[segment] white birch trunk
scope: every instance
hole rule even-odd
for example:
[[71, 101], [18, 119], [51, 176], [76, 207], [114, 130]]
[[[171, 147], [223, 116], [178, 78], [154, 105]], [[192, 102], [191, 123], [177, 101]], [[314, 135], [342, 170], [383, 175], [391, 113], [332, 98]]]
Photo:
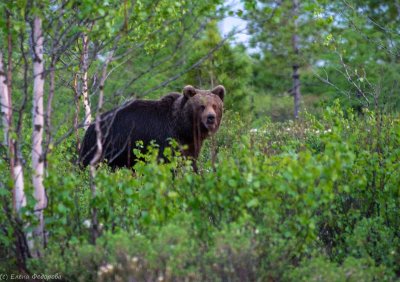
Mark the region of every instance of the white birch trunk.
[[4, 65], [3, 62], [3, 55], [1, 51], [0, 53], [0, 95], [1, 113], [1, 117], [3, 129], [3, 136], [4, 140], [3, 142], [5, 146], [7, 146], [9, 141], [8, 137], [10, 128], [9, 127], [9, 118], [10, 116], [9, 111], [11, 110], [9, 106], [10, 106], [9, 99], [7, 82]]
[[4, 145], [8, 147], [9, 151], [9, 157], [11, 161], [14, 157], [16, 162], [10, 161], [10, 166], [11, 174], [13, 178], [14, 185], [13, 190], [13, 205], [16, 212], [18, 213], [21, 208], [22, 207], [26, 206], [26, 199], [24, 189], [23, 173], [23, 169], [22, 164], [19, 158], [15, 158], [16, 148], [14, 148], [14, 143], [11, 139], [10, 135], [11, 121], [12, 112], [11, 105], [10, 96], [8, 90], [8, 86], [6, 82], [6, 78], [4, 69], [3, 58], [2, 52], [0, 52], [0, 98], [2, 121], [3, 128], [4, 134]]
[[36, 16], [34, 20], [33, 29], [33, 57], [34, 55], [33, 66], [34, 83], [33, 90], [33, 124], [32, 147], [32, 160], [34, 196], [36, 200], [35, 213], [39, 220], [39, 224], [35, 231], [34, 235], [38, 244], [33, 252], [35, 256], [41, 256], [41, 250], [45, 242], [44, 233], [44, 224], [43, 211], [47, 204], [47, 199], [43, 182], [44, 171], [43, 148], [42, 146], [43, 138], [44, 114], [43, 109], [44, 81], [43, 43], [42, 22], [40, 18]]
[[[95, 123], [96, 139], [96, 152], [94, 156], [89, 165], [90, 169], [89, 171], [90, 173], [91, 187], [92, 197], [95, 198], [97, 193], [97, 188], [95, 182], [96, 170], [96, 166], [101, 159], [103, 151], [102, 142], [102, 135], [100, 123], [101, 123], [101, 112], [103, 104], [104, 90], [104, 86], [107, 75], [107, 68], [112, 59], [114, 51], [111, 51], [107, 58], [106, 62], [104, 63], [102, 75], [99, 88], [99, 96], [98, 105]], [[93, 206], [92, 211], [92, 241], [95, 245], [99, 233], [97, 213], [97, 208]]]
[[17, 212], [23, 207], [26, 206], [26, 198], [24, 190], [23, 169], [22, 164], [19, 158], [17, 158], [14, 167], [13, 171], [14, 179], [14, 197], [15, 201], [14, 205]]
[[83, 49], [82, 60], [82, 94], [85, 113], [84, 123], [84, 127], [85, 131], [87, 130], [92, 120], [92, 117], [90, 105], [88, 89], [88, 59], [89, 61], [88, 54], [88, 37], [85, 33], [82, 38]]

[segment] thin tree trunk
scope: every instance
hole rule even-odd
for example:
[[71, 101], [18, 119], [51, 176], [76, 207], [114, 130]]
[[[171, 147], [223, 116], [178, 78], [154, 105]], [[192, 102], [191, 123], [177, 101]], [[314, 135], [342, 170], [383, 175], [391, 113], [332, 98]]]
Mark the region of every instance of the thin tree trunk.
[[32, 147], [32, 160], [34, 196], [36, 200], [35, 210], [35, 214], [39, 220], [39, 224], [34, 233], [36, 246], [34, 246], [33, 255], [38, 257], [42, 255], [45, 244], [44, 222], [43, 211], [47, 205], [47, 197], [45, 192], [45, 188], [43, 184], [44, 169], [43, 150], [42, 144], [43, 140], [44, 115], [43, 108], [44, 82], [44, 73], [43, 44], [42, 20], [37, 16], [36, 16], [33, 23], [33, 74], [34, 78], [33, 95], [33, 124]]
[[56, 57], [53, 55], [51, 59], [50, 68], [50, 77], [49, 94], [48, 96], [45, 120], [46, 126], [46, 141], [45, 150], [43, 156], [43, 157], [45, 164], [45, 168], [49, 167], [48, 166], [47, 161], [47, 155], [49, 152], [51, 148], [50, 148], [52, 141], [52, 125], [51, 120], [52, 108], [52, 104], [54, 96], [55, 90], [55, 71]]
[[6, 76], [3, 58], [3, 54], [0, 50], [0, 99], [1, 117], [4, 133], [4, 146], [7, 146], [10, 171], [11, 176], [13, 180], [13, 206], [16, 216], [16, 218], [11, 214], [6, 205], [3, 207], [7, 214], [10, 221], [18, 223], [17, 224], [14, 229], [14, 233], [16, 256], [16, 261], [18, 268], [22, 271], [26, 269], [26, 257], [29, 256], [29, 250], [27, 250], [25, 242], [25, 234], [23, 233], [19, 219], [20, 214], [19, 212], [22, 207], [26, 206], [26, 199], [24, 191], [23, 172], [23, 168], [19, 158], [16, 158], [15, 154], [16, 150], [16, 143], [11, 136], [13, 111], [12, 110], [11, 86], [12, 72], [12, 40], [10, 31], [11, 25], [11, 15], [7, 10], [7, 26], [9, 31], [8, 42], [8, 59], [7, 78]]
[[[96, 167], [99, 161], [101, 161], [102, 156], [103, 152], [102, 141], [102, 134], [100, 125], [101, 121], [101, 111], [103, 103], [104, 91], [104, 85], [107, 75], [107, 68], [112, 59], [113, 51], [112, 51], [107, 58], [106, 62], [105, 62], [99, 88], [99, 97], [97, 110], [95, 123], [96, 139], [96, 152], [93, 158], [90, 163], [90, 181], [92, 196], [92, 198], [95, 198], [97, 193], [97, 188], [95, 183]], [[97, 208], [93, 206], [92, 213], [92, 241], [95, 245], [99, 233], [97, 213]]]
[[293, 85], [294, 107], [294, 118], [297, 119], [299, 115], [300, 107], [301, 93], [300, 88], [300, 84], [299, 65], [298, 61], [299, 49], [299, 37], [297, 33], [298, 32], [298, 28], [297, 19], [299, 15], [299, 4], [298, 0], [293, 0], [293, 12], [294, 32], [292, 37], [292, 41], [293, 49], [295, 56], [294, 62], [292, 66], [293, 70], [292, 79], [293, 77]]
[[10, 126], [9, 128], [10, 106], [8, 92], [7, 80], [4, 69], [3, 60], [3, 55], [1, 51], [0, 52], [0, 95], [1, 113], [1, 117], [3, 129], [3, 136], [4, 140], [3, 142], [5, 146], [9, 146], [9, 136]]
[[74, 90], [74, 99], [75, 107], [74, 124], [74, 128], [76, 140], [76, 147], [78, 153], [80, 150], [80, 140], [78, 130], [79, 116], [80, 110], [80, 106], [78, 86], [78, 74], [76, 74], [75, 73], [73, 86]]
[[82, 55], [82, 93], [83, 101], [85, 112], [84, 125], [84, 129], [87, 130], [92, 120], [91, 110], [90, 105], [88, 89], [88, 59], [89, 61], [88, 52], [88, 37], [85, 33], [82, 37], [83, 52]]
[[[9, 128], [11, 128], [12, 116], [12, 99], [11, 97], [12, 91], [11, 87], [12, 83], [12, 54], [13, 48], [12, 44], [11, 23], [11, 14], [8, 9], [6, 13], [7, 17], [7, 21], [8, 39], [8, 54], [7, 83], [8, 92], [9, 110], [9, 117], [8, 115], [9, 123]], [[13, 164], [13, 160], [12, 162], [10, 158], [10, 164]]]
[[[11, 94], [12, 90], [11, 86], [12, 84], [12, 54], [13, 48], [12, 44], [11, 25], [11, 14], [8, 9], [6, 12], [7, 21], [8, 39], [8, 55], [7, 78], [7, 84], [8, 106], [8, 112], [7, 116], [8, 122], [8, 140], [9, 158], [9, 162], [11, 173], [12, 178], [15, 178], [14, 174], [15, 158], [14, 160], [15, 154], [15, 143], [11, 137], [10, 134], [13, 119], [12, 100]], [[14, 190], [13, 197], [14, 203], [16, 203], [15, 194], [15, 188]], [[15, 204], [14, 207], [15, 209]]]
[[24, 49], [24, 33], [20, 33], [20, 48], [24, 65], [23, 75], [24, 79], [24, 95], [22, 103], [20, 108], [18, 112], [18, 119], [15, 131], [16, 135], [16, 140], [13, 140], [13, 143], [15, 155], [14, 167], [13, 171], [15, 203], [15, 207], [18, 212], [21, 207], [26, 206], [26, 198], [24, 190], [23, 160], [21, 151], [20, 146], [22, 138], [22, 125], [23, 115], [27, 103], [28, 95], [28, 84], [27, 80], [28, 72], [28, 63]]
[[14, 183], [13, 190], [13, 204], [14, 210], [18, 213], [21, 207], [26, 206], [26, 199], [24, 191], [23, 172], [23, 168], [20, 159], [15, 157], [15, 144], [12, 139], [10, 135], [12, 114], [11, 103], [9, 92], [10, 88], [7, 83], [8, 79], [6, 79], [4, 69], [3, 59], [2, 52], [0, 52], [0, 100], [1, 106], [2, 122], [4, 133], [4, 143], [6, 147], [7, 145], [9, 151], [8, 155], [11, 175]]
[[21, 160], [18, 156], [15, 161], [13, 172], [14, 176], [14, 196], [15, 201], [14, 203], [15, 209], [18, 213], [22, 207], [26, 206], [26, 198], [24, 188], [23, 167], [21, 161]]

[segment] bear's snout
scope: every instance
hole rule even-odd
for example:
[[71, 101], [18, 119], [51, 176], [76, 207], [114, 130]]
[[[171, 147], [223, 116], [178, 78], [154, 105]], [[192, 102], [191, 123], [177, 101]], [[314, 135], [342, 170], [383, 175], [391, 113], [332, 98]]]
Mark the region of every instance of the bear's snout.
[[203, 112], [202, 117], [202, 123], [205, 128], [207, 131], [212, 133], [215, 132], [218, 126], [217, 125], [217, 115], [213, 109], [208, 108]]
[[216, 116], [214, 115], [216, 114], [208, 114], [207, 117], [207, 124], [214, 124]]

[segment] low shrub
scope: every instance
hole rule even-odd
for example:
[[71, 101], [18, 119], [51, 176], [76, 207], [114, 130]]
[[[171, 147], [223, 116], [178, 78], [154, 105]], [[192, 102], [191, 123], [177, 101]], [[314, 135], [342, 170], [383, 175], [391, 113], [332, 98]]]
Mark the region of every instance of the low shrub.
[[[203, 281], [296, 281], [300, 280], [335, 281], [366, 281], [389, 280], [399, 273], [399, 237], [400, 127], [399, 118], [367, 111], [361, 116], [342, 111], [337, 103], [325, 111], [321, 119], [308, 114], [303, 121], [276, 123], [265, 120], [260, 127], [254, 128], [237, 114], [227, 113], [219, 133], [205, 144], [199, 163], [199, 174], [193, 173], [190, 163], [177, 154], [169, 153], [169, 162], [157, 162], [157, 147], [152, 148], [135, 166], [135, 170], [121, 169], [112, 172], [104, 164], [98, 168], [95, 181], [97, 192], [94, 198], [90, 193], [88, 172], [74, 166], [73, 140], [69, 140], [55, 150], [49, 159], [48, 175], [45, 184], [48, 190], [49, 205], [45, 212], [48, 245], [45, 257], [39, 260], [28, 259], [30, 271], [60, 272], [67, 281], [124, 281], [128, 280]], [[90, 244], [91, 212], [95, 206], [101, 233], [95, 245]], [[0, 238], [0, 244], [12, 253], [12, 237], [2, 232]], [[0, 262], [2, 268], [11, 268], [7, 264]], [[28, 212], [34, 203], [29, 202]]]

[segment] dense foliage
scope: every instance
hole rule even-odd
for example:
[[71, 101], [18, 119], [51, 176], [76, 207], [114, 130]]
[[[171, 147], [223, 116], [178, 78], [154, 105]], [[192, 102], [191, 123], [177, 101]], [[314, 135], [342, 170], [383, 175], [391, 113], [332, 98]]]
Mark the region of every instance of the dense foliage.
[[[8, 81], [13, 103], [11, 108], [10, 137], [0, 142], [0, 281], [7, 274], [58, 274], [66, 281], [394, 281], [400, 278], [400, 129], [398, 84], [399, 77], [399, 8], [394, 1], [324, 1], [296, 1], [242, 0], [238, 8], [229, 8], [227, 1], [146, 0], [136, 1], [57, 0], [35, 1], [13, 0], [0, 2], [0, 51], [5, 74], [10, 69], [12, 80]], [[199, 161], [199, 173], [194, 173], [190, 161], [181, 156], [174, 141], [166, 152], [167, 162], [158, 160], [157, 144], [145, 156], [134, 150], [139, 160], [133, 169], [112, 170], [100, 162], [92, 175], [77, 164], [77, 151], [84, 132], [82, 124], [85, 114], [82, 101], [85, 75], [88, 79], [89, 100], [93, 116], [135, 98], [156, 98], [173, 91], [180, 92], [187, 83], [206, 90], [223, 83], [227, 91], [223, 121], [219, 132], [204, 144]], [[34, 16], [43, 18], [45, 74], [45, 99], [47, 105], [43, 159], [46, 165], [44, 181], [48, 202], [44, 212], [46, 242], [42, 258], [32, 256], [29, 245], [36, 226], [34, 188], [31, 179], [36, 174], [31, 164], [32, 146], [32, 96], [33, 88], [31, 26]], [[222, 35], [217, 24], [227, 14], [247, 20], [250, 42], [232, 43], [232, 34]], [[10, 170], [12, 159], [21, 160], [27, 205], [16, 211], [12, 201], [16, 181]], [[301, 117], [293, 121], [293, 65], [299, 66], [302, 97]], [[99, 223], [99, 236], [94, 240], [93, 211]], [[300, 51], [293, 50], [293, 35], [299, 36]], [[88, 39], [88, 54], [83, 53], [85, 35]], [[7, 135], [2, 119], [0, 136]], [[293, 10], [294, 2], [300, 2], [298, 12]], [[104, 104], [99, 103], [100, 93], [104, 94]], [[87, 55], [88, 65], [85, 70], [83, 58]], [[104, 85], [100, 83], [103, 73], [106, 79]]]
[[[266, 120], [261, 128], [252, 128], [235, 113], [226, 115], [220, 134], [205, 146], [199, 175], [192, 173], [190, 164], [178, 156], [171, 158], [171, 163], [156, 163], [156, 148], [146, 156], [147, 163], [136, 164], [134, 176], [131, 170], [119, 170], [112, 173], [105, 167], [100, 168], [96, 181], [100, 190], [95, 199], [91, 199], [87, 171], [81, 171], [74, 164], [75, 154], [73, 140], [69, 140], [52, 154], [46, 185], [50, 202], [46, 214], [46, 226], [50, 233], [47, 256], [37, 261], [29, 260], [29, 269], [34, 272], [61, 273], [65, 279], [75, 281], [126, 281], [129, 277], [141, 280], [223, 280], [242, 281], [267, 280], [308, 281], [312, 279], [328, 281], [340, 281], [344, 278], [350, 281], [390, 281], [400, 270], [398, 265], [400, 249], [398, 216], [399, 212], [400, 124], [398, 118], [367, 111], [363, 117], [357, 117], [351, 111], [343, 112], [338, 105], [326, 109], [322, 120], [308, 114], [304, 122], [272, 123]], [[93, 206], [97, 206], [102, 235], [95, 246], [89, 243], [90, 211]], [[12, 238], [12, 226], [8, 225], [9, 236], [2, 235], [1, 244], [5, 248]], [[13, 265], [1, 263], [2, 270], [8, 270]]]

